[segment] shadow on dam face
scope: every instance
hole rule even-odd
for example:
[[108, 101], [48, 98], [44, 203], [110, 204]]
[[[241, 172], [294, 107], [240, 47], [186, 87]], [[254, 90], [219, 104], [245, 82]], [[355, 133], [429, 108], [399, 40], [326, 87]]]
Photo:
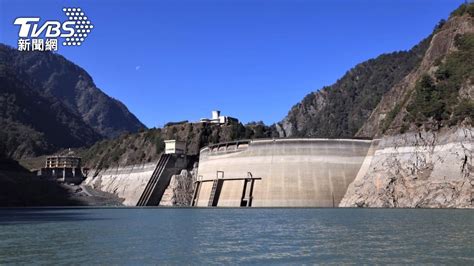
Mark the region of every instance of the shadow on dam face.
[[[193, 201], [193, 206], [217, 206], [234, 207], [243, 206], [266, 207], [336, 207], [343, 197], [350, 183], [368, 167], [361, 167], [367, 164], [367, 158], [371, 158], [371, 140], [332, 139], [276, 139], [272, 140], [259, 140], [232, 142], [214, 145], [201, 149], [195, 195]], [[221, 180], [219, 193], [216, 194], [217, 180]]]

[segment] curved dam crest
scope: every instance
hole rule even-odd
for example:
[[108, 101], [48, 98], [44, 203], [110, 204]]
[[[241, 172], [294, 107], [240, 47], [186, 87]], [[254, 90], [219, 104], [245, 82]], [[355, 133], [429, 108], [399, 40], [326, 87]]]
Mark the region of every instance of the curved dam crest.
[[369, 148], [378, 141], [343, 139], [273, 139], [271, 140], [261, 140], [241, 141], [212, 145], [201, 150], [195, 194], [193, 201], [193, 206], [218, 206], [233, 207], [244, 206], [267, 207], [336, 207], [344, 196], [349, 185], [361, 171], [367, 171], [368, 159], [370, 159], [374, 149]]
[[[202, 207], [214, 206], [231, 207], [247, 206], [262, 207], [337, 207], [349, 186], [357, 176], [365, 175], [371, 160], [377, 141], [342, 139], [272, 139], [270, 140], [248, 140], [216, 144], [201, 149], [199, 163], [196, 173], [189, 175], [185, 163], [171, 163], [165, 167], [165, 176], [172, 177], [160, 186], [160, 191], [151, 190], [156, 199], [146, 205], [177, 205], [182, 206], [190, 203], [186, 198], [193, 199], [190, 205]], [[137, 206], [147, 187], [152, 182], [154, 173], [159, 166], [159, 162], [105, 169], [86, 179], [85, 184], [97, 189], [114, 194], [123, 199], [126, 206]]]

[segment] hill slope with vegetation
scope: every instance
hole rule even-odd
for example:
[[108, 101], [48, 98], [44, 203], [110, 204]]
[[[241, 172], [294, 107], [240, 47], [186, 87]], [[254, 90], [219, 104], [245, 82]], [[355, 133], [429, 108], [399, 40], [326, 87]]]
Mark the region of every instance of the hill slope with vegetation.
[[464, 4], [452, 13], [448, 21], [442, 20], [435, 28], [432, 34], [410, 50], [383, 55], [360, 64], [349, 71], [333, 85], [321, 89], [308, 95], [291, 109], [286, 117], [276, 125], [280, 137], [371, 137], [400, 133], [410, 130], [414, 131], [422, 128], [435, 130], [441, 127], [451, 127], [461, 123], [473, 115], [472, 63], [474, 59], [472, 53], [472, 39], [474, 4]]
[[385, 93], [406, 76], [411, 71], [418, 66], [429, 44], [430, 38], [427, 38], [409, 51], [404, 51], [385, 54], [362, 63], [350, 70], [339, 80], [334, 84], [309, 94], [291, 109], [288, 114], [278, 125], [279, 132], [281, 137], [353, 137], [362, 126]]
[[136, 132], [144, 126], [122, 103], [108, 96], [95, 86], [90, 76], [83, 69], [57, 54], [46, 52], [21, 52], [0, 43], [0, 120], [2, 124], [0, 131], [0, 151], [2, 156], [16, 159], [53, 152], [58, 149], [91, 145], [100, 139], [116, 137], [125, 132]]
[[87, 145], [91, 145], [103, 137], [92, 128], [85, 123], [79, 116], [73, 113], [59, 101], [47, 95], [42, 95], [32, 88], [33, 84], [28, 76], [22, 75], [9, 67], [11, 66], [0, 63], [0, 123], [2, 126], [0, 129], [0, 157], [15, 158], [15, 159], [33, 156], [54, 151], [62, 147], [79, 147]]
[[156, 161], [164, 150], [164, 140], [173, 139], [181, 140], [186, 142], [187, 153], [191, 155], [198, 155], [201, 148], [210, 144], [235, 140], [244, 139], [269, 138], [276, 137], [274, 128], [266, 126], [260, 122], [253, 122], [244, 126], [240, 123], [234, 123], [226, 125], [195, 123], [190, 123], [172, 124], [163, 128], [156, 128], [145, 130], [141, 132], [133, 134], [124, 134], [117, 138], [112, 140], [104, 140], [97, 143], [91, 147], [80, 152], [87, 167], [98, 169], [121, 165], [128, 165]]
[[410, 72], [403, 80], [391, 88], [383, 97], [357, 134], [359, 136], [377, 137], [386, 134], [392, 135], [409, 131], [430, 130], [436, 130], [461, 125], [472, 126], [472, 119], [474, 115], [474, 88], [473, 84], [474, 76], [473, 67], [474, 57], [474, 4], [464, 5], [454, 11], [448, 21], [444, 22], [435, 32], [428, 48], [419, 67]]

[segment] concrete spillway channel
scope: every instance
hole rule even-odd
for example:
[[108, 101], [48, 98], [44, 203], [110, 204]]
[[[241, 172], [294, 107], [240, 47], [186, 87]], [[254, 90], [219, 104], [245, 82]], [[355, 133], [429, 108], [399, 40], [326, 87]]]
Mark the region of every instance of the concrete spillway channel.
[[167, 165], [170, 161], [171, 155], [167, 154], [163, 154], [160, 158], [154, 171], [141, 196], [136, 206], [143, 206], [158, 205], [160, 199], [166, 187], [165, 187], [169, 182], [170, 177], [162, 175]]
[[179, 155], [163, 154], [156, 165], [156, 167], [152, 174], [143, 191], [136, 205], [137, 206], [158, 206], [160, 202], [164, 192], [168, 186], [170, 182], [172, 175], [177, 174], [181, 169], [186, 167], [186, 158], [180, 158]]
[[357, 175], [367, 170], [374, 148], [369, 149], [374, 142], [370, 140], [338, 139], [274, 139], [231, 142], [218, 144], [203, 148], [200, 152], [198, 173], [192, 205], [205, 207], [210, 206], [226, 206], [230, 207], [247, 206], [270, 207], [336, 207], [343, 197], [349, 185]]

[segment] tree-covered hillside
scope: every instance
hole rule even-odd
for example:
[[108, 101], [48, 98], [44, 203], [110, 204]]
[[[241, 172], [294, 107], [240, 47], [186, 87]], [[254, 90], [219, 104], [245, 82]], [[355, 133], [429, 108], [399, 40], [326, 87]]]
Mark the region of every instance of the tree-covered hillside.
[[0, 123], [0, 156], [16, 159], [50, 153], [62, 148], [88, 146], [103, 138], [114, 137], [126, 132], [136, 132], [144, 126], [122, 103], [108, 96], [96, 87], [87, 72], [58, 54], [47, 52], [21, 52], [0, 43]]
[[429, 44], [431, 38], [427, 38], [409, 51], [404, 51], [385, 54], [362, 63], [350, 70], [339, 80], [333, 85], [321, 89], [308, 95], [291, 109], [286, 117], [278, 124], [280, 136], [292, 137], [296, 136], [307, 137], [353, 137], [370, 115], [379, 102], [383, 95], [415, 68], [417, 67]]

